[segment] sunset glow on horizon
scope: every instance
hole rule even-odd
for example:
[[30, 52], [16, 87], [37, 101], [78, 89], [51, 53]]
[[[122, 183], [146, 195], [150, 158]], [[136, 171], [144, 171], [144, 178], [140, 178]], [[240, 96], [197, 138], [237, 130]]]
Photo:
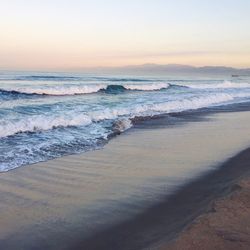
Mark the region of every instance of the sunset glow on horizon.
[[166, 64], [173, 63], [199, 66], [208, 65], [221, 65], [237, 67], [250, 67], [250, 1], [244, 0], [235, 1], [231, 0], [211, 1], [206, 0], [202, 1], [194, 0], [187, 1], [183, 0], [172, 1], [168, 0], [128, 0], [124, 1], [106, 0], [74, 0], [70, 1], [64, 0], [8, 0], [2, 0], [0, 4], [0, 69], [76, 69], [90, 67], [135, 65], [149, 63]]

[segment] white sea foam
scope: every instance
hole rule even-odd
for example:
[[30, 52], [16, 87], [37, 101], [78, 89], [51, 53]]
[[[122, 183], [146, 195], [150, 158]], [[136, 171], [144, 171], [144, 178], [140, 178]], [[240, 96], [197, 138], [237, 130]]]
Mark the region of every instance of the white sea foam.
[[4, 137], [12, 135], [17, 133], [24, 132], [33, 132], [41, 130], [49, 130], [57, 127], [78, 126], [83, 125], [87, 125], [91, 123], [91, 119], [88, 116], [80, 114], [81, 115], [76, 115], [64, 114], [66, 115], [55, 116], [51, 116], [39, 115], [22, 118], [18, 120], [10, 120], [6, 121], [4, 120], [0, 120], [0, 137]]
[[123, 132], [127, 130], [132, 127], [132, 123], [130, 119], [126, 118], [122, 118], [124, 119], [120, 119], [116, 121], [114, 128], [120, 132]]
[[99, 91], [102, 89], [106, 88], [106, 85], [102, 84], [92, 84], [94, 85], [89, 85], [73, 86], [75, 85], [69, 86], [56, 86], [36, 87], [16, 87], [9, 89], [3, 89], [9, 91], [14, 91], [27, 94], [31, 94], [50, 95], [70, 95], [83, 94], [94, 93]]
[[158, 90], [162, 89], [167, 88], [170, 86], [168, 83], [154, 83], [152, 84], [127, 84], [123, 85], [124, 87], [125, 88], [129, 90], [136, 90], [149, 91]]
[[154, 111], [159, 111], [168, 113], [171, 112], [178, 112], [188, 110], [197, 109], [211, 106], [212, 105], [219, 104], [225, 102], [231, 101], [235, 98], [231, 95], [227, 94], [213, 94], [215, 95], [211, 95], [203, 97], [195, 97], [188, 99], [172, 101], [172, 102], [163, 103], [155, 105], [152, 109]]
[[207, 96], [187, 98], [187, 99], [172, 101], [154, 104], [137, 104], [130, 107], [111, 108], [107, 108], [104, 110], [91, 112], [88, 114], [91, 118], [95, 122], [107, 119], [116, 119], [122, 116], [128, 116], [132, 118], [136, 116], [145, 116], [152, 115], [160, 113], [165, 113], [178, 112], [188, 110], [201, 108], [226, 102], [234, 100], [235, 97], [239, 96], [235, 95], [220, 93], [222, 94], [212, 94]]
[[248, 83], [240, 83], [228, 81], [225, 81], [221, 83], [217, 83], [201, 84], [194, 83], [192, 84], [177, 84], [175, 85], [183, 86], [196, 89], [233, 89], [240, 88], [238, 89], [246, 88], [250, 88], [250, 84]]
[[85, 114], [77, 113], [74, 111], [65, 114], [48, 116], [42, 115], [31, 116], [13, 120], [0, 120], [0, 137], [4, 137], [21, 132], [32, 132], [42, 130], [49, 130], [57, 127], [80, 126], [88, 125], [93, 122], [98, 122], [104, 120], [112, 120], [121, 119], [121, 131], [128, 129], [131, 125], [129, 118], [132, 118], [136, 116], [145, 116], [163, 113], [179, 112], [187, 110], [198, 109], [232, 101], [236, 98], [243, 97], [249, 97], [250, 93], [233, 94], [219, 93], [217, 94], [210, 94], [206, 96], [188, 98], [184, 99], [152, 104], [136, 104], [132, 106], [108, 108], [101, 110], [85, 112]]

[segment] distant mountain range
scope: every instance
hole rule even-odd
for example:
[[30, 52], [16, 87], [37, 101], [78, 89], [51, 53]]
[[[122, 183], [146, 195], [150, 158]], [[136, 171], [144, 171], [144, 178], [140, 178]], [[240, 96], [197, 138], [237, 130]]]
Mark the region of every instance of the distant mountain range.
[[137, 65], [120, 67], [101, 67], [90, 69], [87, 70], [104, 73], [118, 73], [141, 74], [195, 74], [210, 74], [237, 75], [241, 76], [244, 75], [250, 76], [250, 68], [240, 68], [242, 69], [237, 68], [221, 66], [208, 66], [198, 67], [186, 65], [174, 64], [158, 65], [160, 64], [145, 64], [141, 65]]

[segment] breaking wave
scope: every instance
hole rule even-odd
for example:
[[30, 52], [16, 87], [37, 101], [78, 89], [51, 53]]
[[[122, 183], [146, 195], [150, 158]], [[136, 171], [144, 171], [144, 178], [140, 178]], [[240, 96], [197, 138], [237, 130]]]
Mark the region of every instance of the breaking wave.
[[125, 89], [129, 90], [133, 90], [150, 91], [159, 90], [168, 88], [171, 85], [167, 83], [155, 83], [153, 84], [143, 84], [145, 85], [141, 84], [132, 84], [122, 85], [126, 88]]
[[128, 119], [131, 119], [137, 116], [152, 116], [158, 114], [165, 113], [178, 112], [206, 107], [217, 104], [219, 104], [233, 100], [237, 95], [226, 94], [220, 93], [222, 94], [216, 94], [199, 97], [195, 97], [172, 101], [154, 104], [137, 104], [132, 107], [120, 107], [108, 108], [101, 110], [87, 112], [83, 114], [72, 111], [61, 115], [54, 115], [50, 116], [42, 115], [37, 115], [11, 120], [0, 120], [0, 137], [4, 137], [23, 132], [36, 132], [42, 130], [48, 130], [59, 127], [80, 126], [85, 126], [95, 122], [99, 122], [105, 120], [113, 120], [126, 119], [119, 123], [118, 123], [121, 131], [125, 130], [131, 125]]
[[8, 91], [11, 93], [27, 94], [46, 95], [60, 96], [67, 95], [87, 94], [97, 92], [104, 88], [106, 88], [106, 85], [100, 85], [102, 84], [98, 85], [93, 85], [71, 86], [60, 86], [38, 87], [18, 87], [10, 89], [1, 89], [1, 91]]
[[87, 116], [82, 114], [78, 115], [72, 114], [73, 115], [67, 114], [63, 114], [65, 115], [51, 116], [39, 115], [18, 120], [14, 120], [4, 121], [5, 120], [0, 121], [0, 137], [4, 137], [19, 133], [26, 132], [34, 132], [44, 130], [48, 130], [59, 127], [78, 126], [83, 125], [87, 125], [91, 123], [91, 119]]
[[128, 90], [147, 91], [151, 91], [164, 89], [170, 86], [168, 83], [157, 83], [153, 84], [139, 84], [133, 85], [135, 84], [113, 85], [102, 84], [82, 85], [60, 86], [37, 87], [17, 87], [10, 89], [0, 89], [0, 94], [2, 93], [7, 94], [5, 93], [14, 94], [25, 94], [29, 95], [33, 94], [40, 95], [51, 95], [56, 96], [73, 95], [77, 95], [95, 93], [102, 91], [109, 93], [118, 93], [122, 91]]
[[250, 88], [250, 83], [241, 83], [225, 81], [221, 83], [198, 84], [196, 83], [189, 83], [185, 84], [179, 83], [172, 84], [166, 83], [137, 84], [99, 84], [79, 85], [57, 86], [35, 87], [24, 87], [4, 88], [0, 89], [0, 95], [5, 96], [9, 95], [15, 98], [15, 96], [21, 97], [25, 97], [25, 95], [50, 95], [54, 96], [77, 95], [89, 94], [93, 93], [102, 92], [109, 94], [117, 94], [121, 93], [125, 91], [155, 91], [159, 90], [166, 89], [172, 86], [179, 87], [183, 87], [195, 89], [235, 89]]

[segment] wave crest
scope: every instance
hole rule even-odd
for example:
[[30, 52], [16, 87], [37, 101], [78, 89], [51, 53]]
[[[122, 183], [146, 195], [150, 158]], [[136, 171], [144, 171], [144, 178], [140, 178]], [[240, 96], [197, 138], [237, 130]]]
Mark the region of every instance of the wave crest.
[[19, 133], [26, 132], [34, 132], [44, 130], [48, 130], [59, 127], [77, 126], [90, 124], [92, 122], [90, 118], [88, 116], [80, 114], [81, 115], [72, 115], [67, 114], [63, 115], [55, 116], [50, 116], [40, 115], [18, 120], [19, 121], [13, 120], [9, 120], [8, 122], [4, 121], [5, 120], [0, 121], [0, 137], [5, 137]]
[[18, 87], [10, 89], [1, 89], [1, 91], [8, 91], [11, 93], [27, 94], [46, 95], [52, 95], [57, 96], [70, 95], [85, 94], [94, 93], [99, 91], [102, 89], [106, 88], [106, 85], [103, 85], [99, 84], [97, 85], [92, 85], [72, 86], [62, 86], [38, 87], [30, 88], [32, 87]]
[[154, 84], [130, 84], [118, 85], [120, 84], [112, 85], [102, 84], [82, 85], [60, 86], [37, 87], [16, 87], [9, 89], [0, 89], [0, 93], [18, 94], [22, 94], [33, 95], [31, 94], [40, 95], [51, 95], [56, 96], [75, 95], [88, 94], [92, 93], [96, 93], [100, 91], [104, 91], [107, 93], [119, 93], [126, 90], [151, 91], [164, 89], [170, 86], [168, 83], [156, 83]]
[[133, 90], [150, 91], [159, 90], [168, 88], [170, 85], [167, 83], [156, 83], [152, 84], [130, 84], [122, 85], [128, 90]]

